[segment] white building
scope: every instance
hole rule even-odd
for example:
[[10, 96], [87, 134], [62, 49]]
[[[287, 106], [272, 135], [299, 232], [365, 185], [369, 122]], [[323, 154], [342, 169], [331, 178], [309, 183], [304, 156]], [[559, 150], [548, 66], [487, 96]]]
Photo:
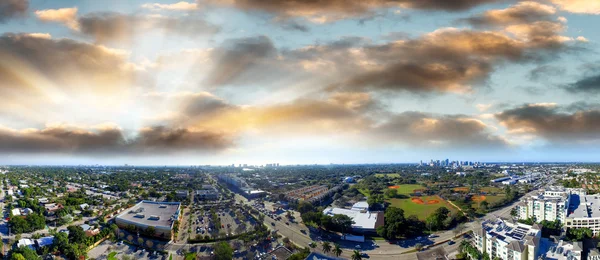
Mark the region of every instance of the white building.
[[376, 232], [377, 227], [384, 225], [384, 216], [383, 212], [372, 212], [368, 211], [368, 204], [365, 202], [359, 202], [353, 205], [352, 209], [334, 208], [327, 208], [323, 210], [323, 214], [333, 216], [338, 214], [345, 215], [351, 218], [354, 222], [352, 229], [356, 232]]
[[474, 231], [474, 243], [476, 248], [482, 253], [487, 253], [491, 259], [497, 257], [504, 260], [536, 260], [539, 253], [539, 247], [541, 235], [541, 229], [536, 223], [532, 226], [520, 223], [511, 223], [498, 218], [495, 222], [487, 221], [483, 222], [481, 228]]
[[565, 223], [571, 190], [568, 190], [561, 187], [550, 187], [543, 192], [543, 193], [524, 198], [517, 206], [517, 215], [519, 219], [526, 219], [533, 218], [537, 223], [544, 220], [551, 221], [560, 221], [561, 223]]

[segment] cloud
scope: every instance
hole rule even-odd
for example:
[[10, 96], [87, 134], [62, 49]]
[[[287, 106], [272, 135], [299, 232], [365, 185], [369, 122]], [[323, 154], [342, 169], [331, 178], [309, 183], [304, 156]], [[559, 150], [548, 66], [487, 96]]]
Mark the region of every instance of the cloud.
[[42, 21], [47, 22], [57, 22], [62, 23], [66, 25], [70, 28], [74, 30], [79, 30], [79, 25], [77, 19], [77, 14], [78, 10], [77, 6], [72, 8], [51, 9], [43, 10], [39, 10], [35, 11], [36, 16]]
[[482, 14], [473, 16], [472, 17], [460, 20], [468, 23], [476, 27], [502, 26], [507, 25], [529, 23], [546, 20], [553, 20], [553, 17], [556, 13], [556, 9], [551, 6], [529, 1], [524, 1], [516, 4], [505, 9], [497, 10], [491, 10], [487, 11]]
[[550, 77], [562, 76], [566, 74], [566, 69], [562, 67], [550, 65], [540, 65], [535, 68], [529, 72], [528, 78], [533, 81], [537, 81], [546, 79]]
[[88, 156], [93, 155], [130, 155], [153, 154], [184, 152], [199, 152], [223, 150], [233, 145], [231, 137], [217, 132], [201, 131], [183, 128], [170, 128], [163, 126], [149, 127], [141, 129], [131, 137], [127, 137], [123, 130], [114, 125], [96, 126], [85, 128], [67, 125], [52, 125], [42, 129], [29, 129], [19, 130], [0, 127], [0, 153], [12, 153], [41, 154], [47, 153], [56, 154], [67, 154]]
[[65, 96], [67, 91], [71, 94], [82, 92], [93, 93], [97, 95], [114, 91], [125, 91], [134, 85], [136, 68], [128, 62], [128, 56], [126, 52], [67, 39], [51, 39], [50, 35], [42, 34], [14, 34], [8, 33], [0, 36], [0, 76], [3, 80], [0, 84], [0, 92], [4, 95], [20, 95], [29, 96], [44, 95], [49, 99]]
[[[415, 39], [398, 41], [380, 45], [368, 45], [360, 49], [353, 48], [345, 51], [345, 55], [336, 54], [341, 50], [330, 51], [331, 48], [322, 48], [313, 57], [320, 60], [328, 60], [347, 73], [339, 73], [343, 75], [355, 75], [345, 81], [332, 84], [329, 88], [333, 90], [341, 89], [354, 90], [377, 90], [406, 91], [418, 93], [449, 92], [463, 93], [472, 90], [474, 85], [480, 85], [484, 83], [495, 67], [507, 62], [525, 62], [535, 60], [537, 56], [545, 51], [549, 51], [560, 46], [538, 46], [532, 42], [514, 39], [502, 33], [487, 31], [476, 31], [449, 28], [438, 30]], [[338, 56], [344, 59], [337, 60]], [[331, 61], [332, 56], [336, 59]], [[351, 68], [350, 64], [356, 65]]]
[[238, 82], [246, 77], [256, 77], [260, 76], [261, 67], [262, 67], [273, 58], [277, 55], [277, 51], [272, 42], [268, 37], [264, 36], [242, 38], [229, 40], [222, 44], [222, 46], [214, 50], [211, 55], [214, 62], [214, 68], [209, 74], [205, 84], [212, 86], [220, 86]]
[[198, 9], [198, 5], [197, 3], [193, 3], [182, 1], [172, 4], [149, 3], [143, 4], [142, 7], [143, 8], [154, 10], [162, 10], [181, 11], [189, 11], [196, 10]]
[[373, 128], [371, 135], [390, 142], [398, 142], [406, 144], [433, 147], [441, 147], [455, 149], [471, 149], [475, 148], [498, 149], [508, 148], [510, 145], [506, 140], [492, 133], [492, 129], [481, 121], [471, 117], [463, 115], [438, 115], [412, 111], [408, 111], [391, 116], [386, 122]]
[[495, 115], [496, 119], [513, 134], [526, 134], [538, 136], [552, 142], [563, 143], [578, 143], [582, 142], [600, 140], [600, 111], [598, 105], [583, 104], [579, 103], [569, 106], [561, 106], [551, 103], [543, 103], [539, 104], [527, 104], [500, 112]]
[[11, 19], [19, 17], [25, 17], [26, 13], [29, 6], [29, 0], [0, 0], [0, 23], [4, 23]]
[[135, 14], [129, 15], [112, 12], [106, 12], [102, 13], [92, 13], [84, 15], [78, 19], [80, 32], [93, 37], [98, 43], [116, 42], [131, 43], [134, 37], [138, 34], [152, 30], [156, 30], [175, 35], [180, 35], [192, 37], [212, 35], [219, 31], [220, 27], [212, 24], [198, 17], [190, 16], [176, 18], [158, 15], [139, 15]]
[[212, 5], [234, 7], [242, 10], [251, 11], [258, 11], [270, 13], [284, 19], [289, 18], [302, 17], [312, 22], [321, 24], [346, 19], [370, 17], [379, 9], [397, 7], [426, 10], [460, 11], [469, 9], [478, 5], [489, 3], [499, 2], [505, 0], [457, 0], [453, 1], [441, 0], [339, 0], [321, 1], [303, 0], [299, 1], [295, 0], [230, 0], [226, 1], [216, 0], [208, 0], [206, 1], [198, 1], [198, 3], [207, 3]]
[[571, 84], [562, 87], [569, 92], [574, 94], [578, 94], [595, 95], [600, 94], [600, 73], [595, 73], [597, 74], [588, 75], [581, 79]]
[[549, 0], [553, 3], [559, 6], [563, 10], [574, 13], [592, 14], [596, 14], [596, 15], [600, 14], [600, 2], [593, 0]]

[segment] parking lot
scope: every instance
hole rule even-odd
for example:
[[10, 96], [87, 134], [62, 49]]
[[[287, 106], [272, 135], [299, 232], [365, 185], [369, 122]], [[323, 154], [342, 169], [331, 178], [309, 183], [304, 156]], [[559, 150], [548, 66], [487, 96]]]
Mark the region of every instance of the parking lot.
[[102, 260], [108, 259], [111, 254], [118, 259], [121, 259], [121, 256], [130, 256], [136, 258], [134, 259], [151, 260], [168, 259], [168, 255], [164, 255], [157, 252], [152, 252], [135, 246], [120, 242], [115, 243], [108, 240], [106, 240], [98, 246], [94, 248], [88, 252], [88, 257], [95, 259]]
[[192, 216], [191, 234], [190, 235], [191, 238], [206, 238], [206, 236], [212, 238], [238, 235], [247, 231], [253, 226], [253, 220], [247, 217], [245, 212], [239, 208], [235, 208], [231, 209], [222, 209], [214, 210], [217, 221], [213, 221], [213, 211], [196, 210]]

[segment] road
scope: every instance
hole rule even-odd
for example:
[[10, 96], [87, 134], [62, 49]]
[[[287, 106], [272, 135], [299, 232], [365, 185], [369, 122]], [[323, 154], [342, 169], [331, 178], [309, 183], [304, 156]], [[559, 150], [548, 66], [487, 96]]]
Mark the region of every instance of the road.
[[[376, 241], [378, 248], [372, 245], [374, 241], [370, 240], [363, 243], [359, 243], [342, 241], [338, 241], [343, 249], [342, 257], [349, 258], [355, 249], [355, 245], [360, 245], [361, 251], [367, 253], [371, 259], [399, 259], [400, 254], [403, 259], [416, 259], [416, 253], [402, 254], [414, 250], [414, 246], [418, 243], [425, 245], [430, 245], [447, 241], [454, 238], [456, 234], [451, 230], [436, 233], [437, 237], [433, 238], [428, 238], [403, 240], [398, 244], [391, 244], [386, 241]], [[300, 246], [305, 247], [310, 243], [317, 240], [316, 236], [303, 234], [300, 230], [309, 230], [301, 223], [291, 223], [287, 226], [284, 221], [275, 221], [266, 216], [264, 222], [271, 230], [277, 230], [279, 234], [289, 238], [291, 241]], [[510, 212], [515, 202], [504, 207], [489, 213], [479, 220], [486, 220], [496, 219], [499, 217], [510, 218]], [[465, 228], [463, 232], [468, 232], [478, 227], [480, 221], [465, 222]], [[438, 245], [448, 247], [447, 252], [455, 251], [458, 243], [454, 245], [450, 246], [445, 243]], [[249, 201], [243, 197], [236, 194], [236, 201], [242, 201], [246, 204], [250, 205]], [[271, 204], [265, 201], [266, 208], [269, 208]], [[526, 196], [531, 195], [538, 190], [529, 192]], [[270, 223], [275, 222], [275, 227]]]

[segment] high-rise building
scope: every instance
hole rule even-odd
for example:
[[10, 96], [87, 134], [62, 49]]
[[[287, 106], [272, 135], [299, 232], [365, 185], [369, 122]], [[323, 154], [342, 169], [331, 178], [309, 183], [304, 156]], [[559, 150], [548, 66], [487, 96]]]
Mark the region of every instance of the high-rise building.
[[550, 221], [560, 221], [561, 223], [565, 223], [571, 190], [566, 189], [562, 187], [549, 187], [542, 193], [530, 196], [523, 199], [516, 207], [518, 219], [527, 219], [531, 218], [538, 222], [545, 220]]

